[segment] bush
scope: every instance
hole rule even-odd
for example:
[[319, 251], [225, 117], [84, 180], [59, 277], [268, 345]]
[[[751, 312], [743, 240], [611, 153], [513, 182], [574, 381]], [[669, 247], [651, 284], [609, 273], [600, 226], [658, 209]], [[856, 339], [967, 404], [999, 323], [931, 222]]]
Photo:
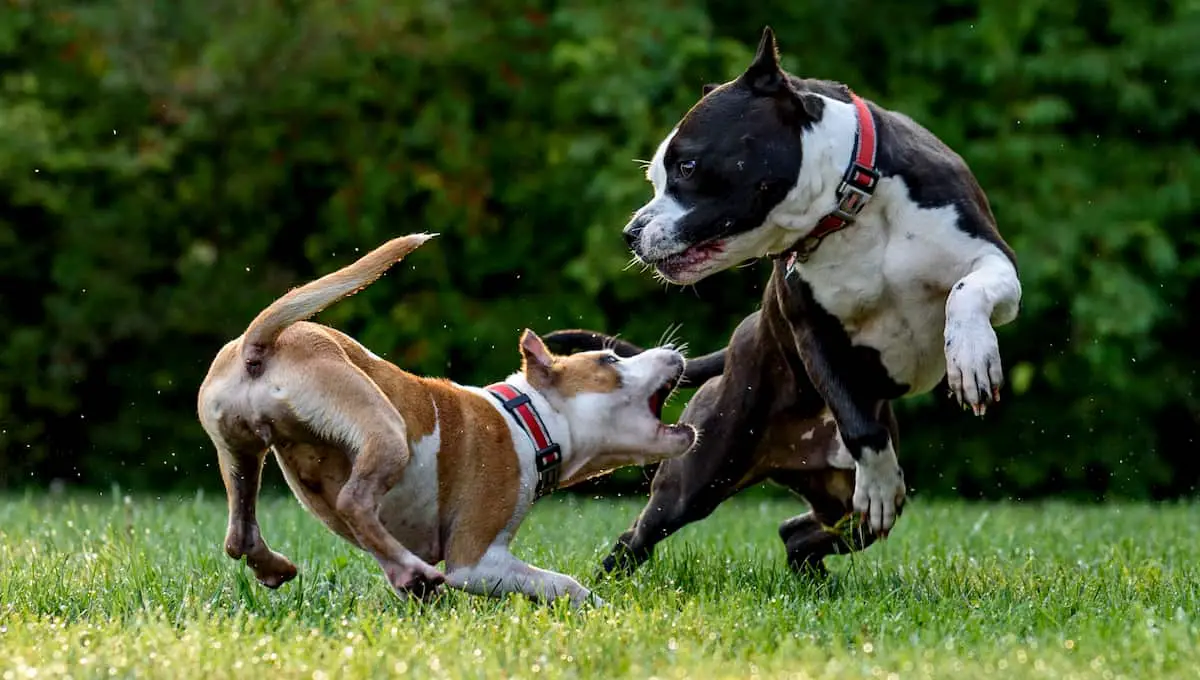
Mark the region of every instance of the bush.
[[916, 2], [884, 8], [864, 3], [681, 3], [658, 0], [627, 6], [540, 2], [280, 3], [264, 0], [164, 3], [113, 0], [103, 3], [10, 3], [0, 24], [0, 281], [7, 293], [0, 302], [0, 483], [17, 486], [59, 477], [90, 484], [121, 483], [160, 488], [218, 484], [214, 455], [195, 418], [195, 392], [215, 352], [273, 298], [401, 232], [442, 233], [383, 281], [321, 315], [408, 370], [482, 384], [515, 369], [518, 331], [583, 325], [652, 343], [674, 322], [696, 352], [721, 346], [738, 320], [758, 306], [766, 266], [730, 271], [687, 290], [667, 290], [632, 270], [618, 229], [649, 192], [638, 165], [698, 96], [701, 84], [731, 78], [748, 62], [763, 23], [777, 29], [786, 68], [842, 81], [883, 105], [907, 112], [964, 154], [987, 191], [1004, 234], [1018, 254], [1025, 294], [1020, 318], [999, 331], [1010, 386], [1002, 406], [980, 423], [934, 395], [902, 402], [902, 456], [913, 490], [932, 494], [1173, 496], [1194, 488], [1200, 473], [1193, 451], [1200, 427], [1192, 310], [1200, 296], [1196, 188], [1200, 175], [1197, 146], [1200, 16], [1188, 3]]

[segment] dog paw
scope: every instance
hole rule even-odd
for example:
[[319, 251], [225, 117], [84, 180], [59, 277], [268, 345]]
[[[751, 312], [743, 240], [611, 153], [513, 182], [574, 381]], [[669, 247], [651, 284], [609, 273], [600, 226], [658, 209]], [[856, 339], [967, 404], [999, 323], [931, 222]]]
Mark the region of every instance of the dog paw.
[[886, 538], [902, 509], [906, 494], [904, 479], [893, 449], [889, 446], [883, 451], [864, 449], [856, 467], [855, 486], [853, 497], [853, 509], [862, 514], [872, 532]]
[[259, 559], [248, 556], [247, 563], [253, 571], [257, 580], [264, 586], [271, 589], [276, 589], [295, 578], [298, 572], [296, 566], [288, 559], [282, 555], [271, 551], [265, 558]]
[[445, 582], [445, 576], [437, 569], [419, 560], [408, 564], [395, 566], [385, 570], [389, 581], [398, 594], [425, 599], [436, 593]]
[[990, 323], [985, 320], [968, 322], [952, 321], [947, 324], [945, 332], [945, 350], [948, 386], [951, 394], [964, 408], [969, 406], [977, 417], [985, 414], [988, 404], [1000, 401], [1000, 390], [1003, 384], [1003, 375], [997, 336]]
[[608, 577], [622, 577], [632, 575], [642, 563], [649, 559], [651, 550], [636, 551], [627, 545], [624, 536], [616, 542], [609, 555], [604, 558], [601, 568], [597, 573], [594, 580], [598, 581]]
[[582, 587], [576, 591], [569, 594], [570, 605], [573, 610], [580, 610], [586, 608], [604, 608], [610, 606], [606, 601], [594, 593]]

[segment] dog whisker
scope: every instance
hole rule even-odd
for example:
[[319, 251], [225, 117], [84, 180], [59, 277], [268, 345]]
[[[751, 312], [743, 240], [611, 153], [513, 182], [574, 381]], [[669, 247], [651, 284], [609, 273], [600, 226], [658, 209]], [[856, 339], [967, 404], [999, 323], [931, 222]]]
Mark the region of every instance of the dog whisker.
[[606, 349], [611, 351], [616, 352], [616, 347], [621, 337], [621, 333], [617, 333], [613, 335], [606, 341], [607, 345]]
[[672, 344], [672, 340], [676, 330], [676, 324], [669, 324], [660, 336], [657, 345], [663, 346]]

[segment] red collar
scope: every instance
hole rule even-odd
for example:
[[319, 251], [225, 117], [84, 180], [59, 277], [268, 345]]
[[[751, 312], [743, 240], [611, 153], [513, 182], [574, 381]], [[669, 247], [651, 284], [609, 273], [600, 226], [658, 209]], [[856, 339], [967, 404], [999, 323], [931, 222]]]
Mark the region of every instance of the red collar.
[[851, 91], [850, 98], [855, 107], [857, 122], [852, 159], [836, 192], [838, 202], [835, 210], [821, 218], [813, 230], [785, 253], [788, 257], [787, 265], [790, 271], [797, 260], [804, 261], [811, 255], [823, 238], [852, 224], [873, 194], [880, 176], [876, 167], [877, 137], [873, 118], [865, 101]]
[[497, 398], [508, 412], [514, 415], [516, 421], [529, 437], [534, 445], [535, 452], [535, 461], [539, 479], [535, 493], [535, 499], [553, 492], [558, 487], [560, 468], [562, 460], [561, 447], [551, 439], [548, 430], [532, 404], [529, 396], [508, 383], [497, 383], [484, 388]]

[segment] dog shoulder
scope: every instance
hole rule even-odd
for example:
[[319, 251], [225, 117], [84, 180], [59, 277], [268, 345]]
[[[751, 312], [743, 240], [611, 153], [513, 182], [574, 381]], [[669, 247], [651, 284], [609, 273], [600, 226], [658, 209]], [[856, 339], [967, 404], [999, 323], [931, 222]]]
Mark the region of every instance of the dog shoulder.
[[877, 121], [879, 145], [878, 166], [882, 176], [898, 178], [906, 187], [909, 199], [916, 207], [931, 210], [953, 206], [957, 215], [955, 227], [966, 235], [993, 245], [1015, 264], [1015, 254], [1000, 234], [987, 197], [965, 159], [933, 133], [906, 114], [868, 103]]

